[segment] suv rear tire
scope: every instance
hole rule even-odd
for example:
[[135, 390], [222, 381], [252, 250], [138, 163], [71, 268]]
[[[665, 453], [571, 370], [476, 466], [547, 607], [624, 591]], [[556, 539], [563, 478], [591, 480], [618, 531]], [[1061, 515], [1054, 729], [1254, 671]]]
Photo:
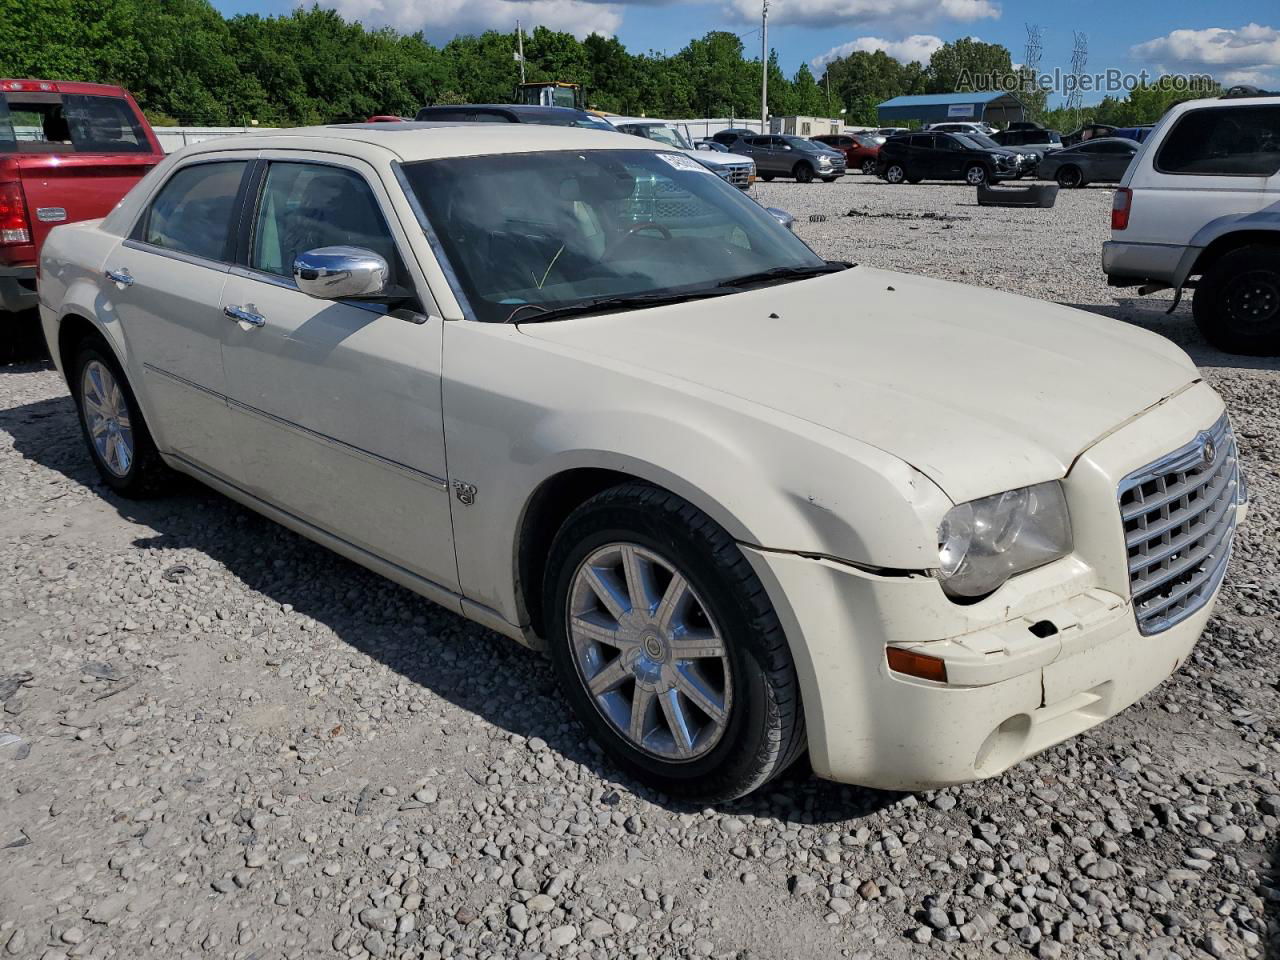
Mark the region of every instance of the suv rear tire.
[[765, 590], [735, 540], [715, 522], [681, 497], [654, 487], [633, 483], [605, 490], [574, 510], [553, 540], [543, 589], [551, 658], [567, 699], [589, 733], [620, 767], [670, 796], [707, 803], [726, 801], [751, 792], [791, 765], [805, 748], [805, 727], [797, 677], [786, 638]]
[[1280, 245], [1253, 244], [1239, 248], [1220, 257], [1203, 275], [1193, 297], [1193, 317], [1202, 334], [1214, 346], [1228, 353], [1256, 356], [1280, 355]]

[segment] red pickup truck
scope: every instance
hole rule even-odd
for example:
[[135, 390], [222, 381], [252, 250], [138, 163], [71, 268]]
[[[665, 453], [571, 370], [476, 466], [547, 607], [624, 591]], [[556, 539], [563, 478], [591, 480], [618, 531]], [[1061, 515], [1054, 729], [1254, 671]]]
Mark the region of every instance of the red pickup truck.
[[152, 129], [132, 97], [122, 87], [57, 81], [2, 79], [0, 83], [0, 310], [14, 312], [35, 307], [37, 254], [46, 235], [57, 224], [103, 217], [145, 173], [165, 156]]

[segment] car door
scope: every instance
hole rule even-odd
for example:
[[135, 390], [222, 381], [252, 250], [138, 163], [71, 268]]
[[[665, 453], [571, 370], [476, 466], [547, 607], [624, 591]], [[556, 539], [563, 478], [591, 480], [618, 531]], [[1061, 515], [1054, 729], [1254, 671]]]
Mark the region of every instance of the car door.
[[1117, 182], [1122, 179], [1137, 150], [1136, 146], [1132, 146], [1126, 143], [1117, 141], [1102, 142], [1097, 145], [1100, 149], [1099, 163], [1101, 172], [1098, 178]]
[[758, 173], [764, 174], [775, 175], [779, 172], [775, 156], [770, 143], [771, 138], [767, 136], [747, 137], [742, 141], [748, 153], [756, 163]]
[[[240, 249], [241, 264], [230, 273], [223, 296], [223, 310], [238, 317], [224, 350], [229, 396], [251, 493], [356, 547], [454, 592], [457, 588], [441, 411], [442, 326], [416, 263], [404, 253], [411, 249], [377, 172], [358, 159], [297, 152], [264, 152], [254, 206], [248, 215]], [[399, 310], [394, 303], [320, 300], [302, 293], [293, 281], [294, 258], [311, 249], [346, 245], [372, 251], [388, 261], [392, 282], [408, 294]]]
[[933, 134], [914, 134], [909, 139], [908, 171], [911, 178], [935, 178], [940, 176], [938, 158], [935, 143], [937, 135]]
[[236, 481], [242, 472], [227, 405], [222, 348], [228, 325], [221, 315], [221, 297], [231, 264], [236, 218], [247, 180], [248, 161], [243, 154], [201, 154], [174, 169], [154, 193], [129, 235], [106, 259], [103, 287], [127, 344], [130, 380], [141, 387], [149, 423], [159, 448], [225, 480]]
[[944, 179], [957, 179], [962, 177], [969, 157], [963, 145], [955, 138], [948, 134], [939, 134], [934, 137], [933, 161], [934, 175]]

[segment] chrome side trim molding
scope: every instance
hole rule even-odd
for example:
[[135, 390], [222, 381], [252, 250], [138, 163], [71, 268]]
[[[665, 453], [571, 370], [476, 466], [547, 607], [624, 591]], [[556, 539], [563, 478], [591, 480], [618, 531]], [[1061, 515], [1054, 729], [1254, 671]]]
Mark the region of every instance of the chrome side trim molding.
[[226, 404], [230, 407], [306, 437], [326, 444], [381, 466], [396, 470], [441, 492], [447, 492], [448, 485], [445, 479], [375, 453], [254, 407], [148, 363], [144, 363], [144, 368], [148, 371], [184, 386], [201, 392]]

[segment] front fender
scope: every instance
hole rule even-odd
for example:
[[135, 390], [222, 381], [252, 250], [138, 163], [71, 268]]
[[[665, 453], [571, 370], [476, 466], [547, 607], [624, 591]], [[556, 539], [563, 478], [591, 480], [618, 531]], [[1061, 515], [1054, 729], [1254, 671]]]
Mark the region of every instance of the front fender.
[[523, 336], [514, 328], [457, 321], [446, 328], [445, 426], [450, 478], [478, 487], [473, 506], [454, 505], [453, 513], [460, 582], [467, 597], [496, 609], [512, 623], [520, 620], [513, 582], [522, 520], [531, 498], [544, 482], [566, 471], [586, 468], [611, 470], [664, 487], [692, 502], [741, 542], [769, 549], [836, 558], [876, 568], [920, 571], [937, 565], [935, 526], [952, 503], [932, 481], [896, 457], [813, 424], [681, 380], [638, 374], [622, 365], [561, 353], [555, 346]]

